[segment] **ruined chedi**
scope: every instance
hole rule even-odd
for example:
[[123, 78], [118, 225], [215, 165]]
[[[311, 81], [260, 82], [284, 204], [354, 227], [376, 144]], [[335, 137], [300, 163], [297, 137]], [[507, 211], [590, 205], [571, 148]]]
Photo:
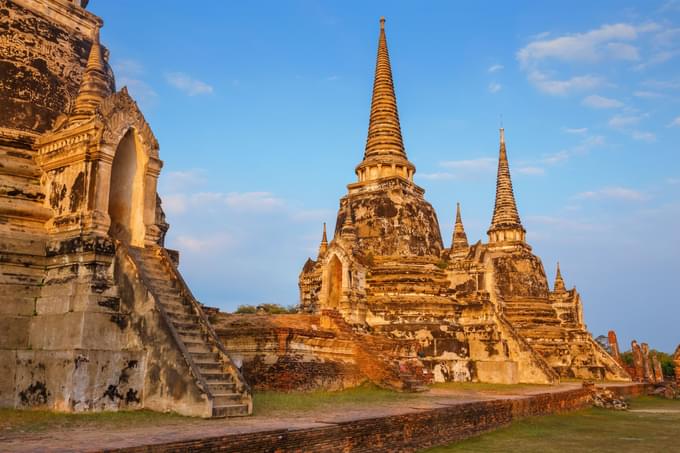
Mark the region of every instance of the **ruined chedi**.
[[248, 414], [252, 406], [249, 389], [177, 270], [178, 253], [164, 248], [164, 237], [168, 227], [155, 186], [162, 167], [157, 140], [139, 108], [125, 88], [117, 91], [105, 48], [98, 42], [102, 20], [85, 9], [85, 1], [49, 0], [0, 0], [0, 179], [0, 407], [45, 408], [66, 411], [86, 411], [146, 408], [206, 417]]
[[471, 380], [495, 382], [557, 382], [560, 377], [629, 380], [628, 376], [618, 363], [593, 341], [583, 322], [580, 297], [575, 289], [567, 290], [559, 270], [554, 290], [550, 292], [540, 259], [531, 253], [515, 202], [503, 128], [500, 137], [496, 198], [487, 244], [469, 245], [458, 205], [451, 248], [444, 247], [436, 214], [424, 197], [424, 190], [413, 182], [416, 166], [407, 158], [401, 131], [383, 18], [380, 22], [378, 49], [367, 139], [363, 159], [355, 169], [357, 182], [347, 185], [348, 192], [340, 201], [333, 238], [327, 245], [325, 237], [316, 260], [307, 260], [299, 279], [301, 310], [310, 313], [334, 312], [359, 331], [403, 343], [403, 348], [395, 347], [387, 357], [397, 363], [416, 361], [437, 380]]

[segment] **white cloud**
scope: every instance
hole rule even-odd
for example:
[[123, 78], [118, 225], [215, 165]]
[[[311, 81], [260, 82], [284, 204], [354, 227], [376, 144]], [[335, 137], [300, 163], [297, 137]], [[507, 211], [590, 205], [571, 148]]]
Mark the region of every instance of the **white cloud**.
[[675, 185], [680, 184], [680, 178], [675, 178], [671, 177], [666, 179], [666, 183], [670, 184], [671, 185]]
[[447, 168], [463, 170], [468, 171], [485, 171], [492, 170], [495, 168], [497, 161], [495, 158], [487, 157], [481, 157], [483, 158], [470, 159], [466, 160], [446, 161], [440, 163], [441, 166]]
[[169, 84], [190, 96], [206, 94], [211, 94], [213, 91], [213, 87], [202, 81], [193, 78], [183, 73], [169, 73], [165, 75], [166, 80]]
[[520, 167], [515, 170], [517, 173], [527, 175], [542, 175], [546, 172], [545, 171], [544, 169], [540, 167], [530, 166], [523, 166], [525, 167]]
[[488, 91], [491, 93], [495, 93], [499, 92], [502, 88], [502, 85], [499, 83], [495, 82], [491, 82], [488, 87]]
[[544, 164], [553, 165], [566, 161], [576, 155], [584, 155], [588, 153], [593, 149], [605, 145], [605, 137], [600, 135], [593, 136], [585, 136], [580, 143], [570, 148], [558, 151], [558, 152], [544, 156], [541, 160]]
[[588, 128], [584, 128], [564, 128], [564, 131], [570, 134], [576, 134], [580, 135], [584, 134], [588, 132]]
[[565, 218], [556, 216], [540, 215], [534, 215], [532, 216], [527, 216], [526, 219], [527, 223], [534, 223], [548, 225], [552, 228], [556, 228], [564, 230], [583, 231], [602, 231], [606, 227], [588, 222], [575, 220], [571, 218]]
[[448, 171], [428, 173], [420, 173], [416, 176], [421, 179], [432, 180], [470, 179], [474, 179], [478, 177], [482, 174], [492, 172], [496, 169], [497, 163], [497, 159], [489, 157], [481, 157], [481, 158], [462, 160], [440, 162], [438, 166], [448, 169]]
[[649, 198], [645, 193], [633, 189], [622, 187], [606, 187], [598, 190], [582, 192], [576, 195], [576, 198], [585, 199], [606, 199], [630, 201], [642, 201]]
[[637, 131], [633, 131], [631, 135], [633, 139], [641, 141], [649, 142], [649, 143], [657, 141], [656, 140], [656, 136], [654, 133], [642, 131], [639, 131], [635, 130]]
[[582, 104], [588, 107], [600, 109], [604, 109], [619, 108], [625, 106], [622, 102], [615, 99], [605, 97], [598, 95], [590, 95], [583, 99]]
[[658, 93], [650, 91], [646, 91], [643, 90], [639, 91], [635, 91], [633, 94], [635, 97], [651, 99], [661, 97], [662, 95]]
[[500, 64], [494, 64], [488, 68], [488, 72], [490, 73], [494, 73], [504, 69], [504, 66]]
[[139, 62], [135, 60], [131, 59], [121, 59], [113, 62], [112, 67], [114, 71], [118, 74], [125, 75], [139, 75], [145, 73], [143, 65]]
[[603, 85], [605, 81], [602, 77], [590, 74], [556, 75], [545, 67], [552, 61], [567, 63], [592, 64], [607, 61], [621, 61], [628, 62], [641, 60], [640, 51], [634, 43], [641, 34], [658, 30], [659, 26], [653, 23], [638, 25], [623, 23], [603, 25], [595, 29], [581, 33], [568, 34], [552, 38], [545, 36], [534, 37], [529, 43], [518, 51], [516, 55], [521, 67], [527, 74], [528, 80], [544, 93], [552, 95], [566, 95], [574, 92], [591, 90]]
[[675, 89], [680, 89], [680, 80], [658, 80], [653, 79], [649, 80], [644, 80], [643, 85], [654, 88], [663, 90], [666, 89], [674, 90]]
[[640, 32], [653, 30], [653, 26], [648, 25], [639, 27], [623, 23], [609, 25], [602, 25], [600, 28], [583, 33], [579, 33], [563, 36], [549, 40], [545, 39], [538, 39], [531, 42], [526, 46], [518, 51], [517, 57], [521, 64], [526, 66], [540, 60], [553, 59], [570, 62], [596, 62], [604, 59], [635, 60], [639, 57], [636, 48], [620, 41], [634, 41]]
[[220, 233], [204, 237], [197, 237], [182, 235], [178, 236], [175, 241], [180, 247], [178, 248], [193, 252], [203, 252], [208, 251], [223, 250], [236, 244], [238, 242], [231, 236], [224, 233]]
[[218, 210], [225, 207], [244, 212], [269, 212], [283, 209], [286, 205], [283, 199], [281, 199], [268, 192], [231, 192], [227, 193], [217, 192], [200, 192], [188, 194], [178, 193], [164, 194], [162, 198], [164, 210], [168, 213], [175, 214], [182, 214], [188, 212], [189, 208], [205, 209], [207, 206]]
[[638, 124], [642, 118], [641, 116], [627, 115], [616, 115], [609, 119], [608, 124], [610, 127], [618, 129]]
[[675, 118], [669, 123], [668, 127], [680, 127], [680, 116], [679, 116]]
[[191, 170], [177, 171], [171, 171], [161, 174], [161, 186], [166, 189], [165, 192], [177, 192], [182, 191], [188, 188], [199, 186], [203, 184], [207, 181], [207, 175], [205, 170], [201, 169], [189, 169]]
[[604, 84], [604, 80], [598, 76], [586, 75], [576, 76], [563, 80], [558, 80], [552, 79], [545, 73], [538, 70], [533, 70], [529, 72], [528, 78], [539, 90], [547, 94], [554, 95], [566, 95], [575, 92], [583, 91], [596, 88]]

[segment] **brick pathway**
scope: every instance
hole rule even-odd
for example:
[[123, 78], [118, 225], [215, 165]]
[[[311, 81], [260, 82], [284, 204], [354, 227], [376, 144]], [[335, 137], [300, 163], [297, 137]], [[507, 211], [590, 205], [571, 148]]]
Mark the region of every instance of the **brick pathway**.
[[13, 433], [9, 435], [0, 435], [0, 452], [26, 452], [30, 451], [53, 452], [81, 451], [86, 452], [214, 437], [236, 434], [282, 430], [295, 430], [327, 426], [335, 423], [419, 412], [469, 402], [521, 398], [536, 394], [572, 390], [580, 387], [579, 383], [566, 383], [551, 387], [541, 386], [489, 391], [435, 389], [404, 401], [343, 405], [333, 409], [324, 409], [322, 413], [315, 411], [308, 411], [277, 415], [257, 415], [249, 417], [212, 420], [163, 420], [157, 425], [145, 425], [141, 427], [126, 427], [103, 431], [101, 426], [86, 427], [64, 430], [49, 430], [36, 433]]

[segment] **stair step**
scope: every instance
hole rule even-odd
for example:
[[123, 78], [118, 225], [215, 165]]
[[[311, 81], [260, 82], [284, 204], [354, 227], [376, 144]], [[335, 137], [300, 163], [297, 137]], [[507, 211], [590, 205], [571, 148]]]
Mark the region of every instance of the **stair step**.
[[192, 344], [190, 345], [186, 345], [187, 350], [190, 354], [201, 353], [212, 353], [212, 351], [208, 345], [204, 344]]
[[228, 380], [222, 381], [212, 381], [208, 382], [208, 386], [211, 392], [215, 393], [215, 392], [219, 393], [230, 392], [235, 390], [235, 383]]
[[214, 362], [210, 363], [205, 362], [201, 363], [196, 363], [201, 373], [203, 374], [207, 373], [222, 372], [222, 364], [219, 362]]
[[248, 406], [245, 404], [231, 404], [229, 405], [213, 406], [213, 417], [223, 417], [240, 416], [244, 416], [248, 415]]
[[190, 353], [192, 359], [196, 362], [218, 361], [219, 359], [219, 355], [213, 352], [209, 352], [205, 353]]
[[242, 396], [238, 393], [232, 392], [214, 393], [213, 391], [214, 402], [214, 406], [232, 405], [236, 403], [240, 403]]
[[214, 381], [224, 381], [229, 379], [230, 375], [220, 370], [209, 370], [201, 373], [205, 379], [209, 382]]

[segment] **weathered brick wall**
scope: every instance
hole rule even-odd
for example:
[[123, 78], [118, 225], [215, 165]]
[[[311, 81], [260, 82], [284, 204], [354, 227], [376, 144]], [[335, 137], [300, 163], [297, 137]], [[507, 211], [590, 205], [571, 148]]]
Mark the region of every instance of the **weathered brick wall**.
[[[233, 435], [124, 449], [119, 451], [132, 452], [184, 452], [188, 451], [259, 452], [411, 452], [460, 440], [507, 425], [513, 420], [528, 416], [543, 415], [574, 410], [589, 406], [591, 402], [591, 393], [584, 388], [564, 392], [541, 394], [519, 399], [468, 403], [431, 410], [401, 415], [352, 421], [330, 425], [326, 427], [297, 430], [281, 430]], [[630, 392], [644, 392], [644, 388], [636, 389], [614, 387], [613, 391]]]

